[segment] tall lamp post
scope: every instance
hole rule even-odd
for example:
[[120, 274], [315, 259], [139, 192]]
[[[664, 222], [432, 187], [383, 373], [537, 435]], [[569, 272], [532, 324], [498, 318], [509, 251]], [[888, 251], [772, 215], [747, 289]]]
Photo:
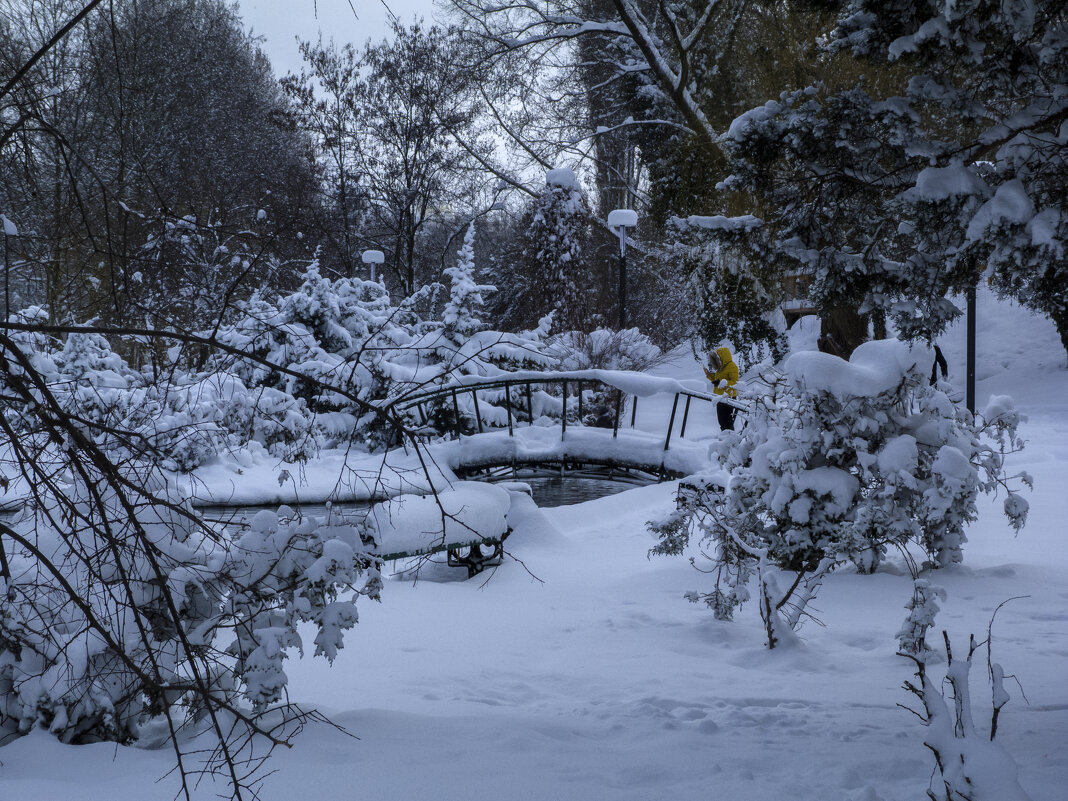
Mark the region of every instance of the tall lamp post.
[[607, 222], [609, 227], [615, 230], [619, 239], [619, 249], [620, 261], [618, 295], [618, 330], [624, 330], [627, 324], [626, 311], [626, 229], [635, 227], [637, 223], [637, 212], [630, 209], [616, 209], [609, 213]]
[[384, 253], [379, 250], [365, 250], [362, 254], [362, 259], [363, 263], [368, 264], [370, 269], [370, 279], [372, 282], [376, 281], [376, 265], [384, 263]]
[[976, 374], [976, 288], [973, 284], [967, 291], [966, 320], [966, 405], [969, 412], [974, 416], [976, 404], [976, 390], [975, 386]]

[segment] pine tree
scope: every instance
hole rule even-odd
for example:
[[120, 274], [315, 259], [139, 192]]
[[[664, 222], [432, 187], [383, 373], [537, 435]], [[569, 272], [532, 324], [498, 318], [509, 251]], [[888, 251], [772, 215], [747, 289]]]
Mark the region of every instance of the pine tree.
[[1068, 32], [1068, 15], [1060, 0], [883, 2], [879, 0], [841, 2], [837, 28], [828, 35], [827, 53], [849, 54], [878, 75], [838, 92], [818, 84], [786, 93], [736, 119], [723, 141], [732, 158], [732, 175], [724, 187], [747, 192], [759, 202], [765, 224], [754, 231], [753, 241], [814, 278], [812, 294], [822, 309], [846, 308], [891, 316], [904, 336], [935, 338], [960, 311], [946, 297], [971, 289], [985, 275], [997, 290], [1053, 318], [1068, 350]]
[[530, 298], [542, 312], [553, 311], [556, 324], [563, 330], [588, 330], [590, 326], [590, 296], [589, 275], [584, 261], [589, 237], [589, 208], [581, 185], [573, 170], [561, 168], [548, 171], [544, 189], [528, 210], [529, 225], [523, 235], [523, 258], [528, 266]]
[[445, 269], [445, 273], [450, 279], [450, 296], [443, 313], [443, 330], [449, 338], [456, 342], [473, 334], [482, 328], [482, 321], [475, 316], [484, 303], [483, 295], [495, 291], [495, 287], [488, 285], [480, 285], [475, 282], [475, 268], [474, 245], [476, 229], [473, 219], [467, 229], [461, 249], [455, 266]]

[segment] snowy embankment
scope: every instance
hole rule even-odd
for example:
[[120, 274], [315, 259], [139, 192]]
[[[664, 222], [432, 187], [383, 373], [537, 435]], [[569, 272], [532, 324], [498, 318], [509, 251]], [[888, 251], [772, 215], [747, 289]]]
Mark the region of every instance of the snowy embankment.
[[[646, 558], [653, 541], [644, 524], [673, 504], [673, 484], [640, 488], [573, 507], [524, 511], [523, 527], [506, 544], [514, 557], [491, 575], [462, 581], [466, 573], [435, 564], [424, 566], [420, 581], [387, 581], [381, 605], [363, 604], [360, 623], [332, 668], [311, 657], [289, 665], [292, 699], [319, 707], [361, 740], [324, 727], [309, 729], [271, 763], [278, 771], [262, 789], [265, 801], [318, 797], [452, 801], [541, 800], [913, 801], [923, 797], [933, 768], [918, 719], [896, 706], [911, 699], [901, 687], [911, 668], [894, 653], [912, 580], [892, 557], [872, 577], [841, 570], [826, 580], [815, 611], [825, 626], [808, 625], [798, 647], [768, 653], [756, 610], [747, 605], [732, 623], [715, 622], [706, 609], [683, 601], [683, 591], [708, 588], [709, 580], [681, 559]], [[980, 295], [978, 404], [992, 394], [1011, 394], [1029, 421], [1020, 429], [1030, 444], [1009, 463], [1034, 475], [1030, 523], [1013, 538], [996, 499], [983, 501], [980, 520], [969, 528], [964, 564], [932, 576], [949, 594], [937, 621], [962, 649], [970, 632], [984, 637], [995, 607], [1011, 597], [993, 624], [993, 658], [1018, 677], [1028, 699], [1010, 682], [1011, 703], [1001, 713], [998, 738], [1019, 764], [1021, 784], [1036, 801], [1063, 798], [1068, 784], [1068, 558], [1068, 371], [1051, 323]], [[68, 747], [41, 730], [0, 750], [0, 800], [169, 801], [175, 793], [174, 777], [155, 783], [172, 766], [170, 753], [100, 745]], [[963, 373], [963, 323], [940, 341], [958, 383]], [[714, 412], [692, 412], [686, 440], [714, 436]], [[671, 398], [649, 402], [638, 415], [647, 422], [667, 420]], [[971, 673], [977, 714], [989, 699], [981, 661]], [[701, 374], [688, 355], [662, 371], [683, 380]], [[207, 800], [223, 788], [204, 783], [195, 796]]]

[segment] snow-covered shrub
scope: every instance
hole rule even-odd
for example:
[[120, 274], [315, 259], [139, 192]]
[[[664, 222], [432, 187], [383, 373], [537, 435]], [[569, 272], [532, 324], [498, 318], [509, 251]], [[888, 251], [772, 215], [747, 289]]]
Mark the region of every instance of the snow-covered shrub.
[[[962, 560], [965, 526], [976, 518], [978, 493], [1006, 490], [1005, 513], [1016, 530], [1026, 521], [1027, 502], [1009, 487], [1004, 470], [1004, 451], [1021, 446], [1015, 432], [1018, 419], [1009, 399], [1000, 398], [974, 420], [939, 388], [930, 386], [927, 374], [933, 357], [927, 349], [890, 339], [863, 344], [848, 361], [815, 351], [793, 354], [782, 367], [763, 373], [764, 386], [748, 390], [749, 411], [741, 431], [727, 432], [712, 448], [721, 474], [703, 483], [679, 512], [656, 526], [661, 538], [657, 553], [682, 553], [692, 533], [711, 551], [717, 587], [711, 592], [691, 596], [707, 603], [724, 620], [749, 596], [745, 585], [754, 573], [760, 582], [760, 607], [772, 648], [784, 635], [782, 620], [795, 629], [821, 576], [838, 563], [851, 562], [863, 573], [874, 570], [888, 547], [919, 546], [939, 567]], [[786, 571], [789, 590], [778, 591], [776, 572]]]
[[[357, 621], [356, 600], [362, 593], [376, 598], [380, 585], [373, 541], [364, 529], [312, 517], [286, 523], [273, 513], [261, 512], [233, 536], [205, 523], [154, 474], [125, 465], [97, 473], [84, 454], [40, 468], [59, 467], [61, 477], [38, 493], [4, 537], [10, 576], [0, 588], [0, 740], [44, 726], [65, 742], [112, 741], [154, 743], [160, 729], [169, 729], [173, 738], [188, 727], [198, 732], [222, 711], [238, 712], [237, 726], [254, 725], [258, 716], [283, 697], [286, 681], [284, 661], [290, 649], [303, 647], [296, 626], [307, 621], [316, 625], [315, 652], [332, 660], [343, 645], [343, 633]], [[127, 478], [145, 487], [135, 490], [126, 485]]]
[[314, 417], [315, 426], [329, 445], [353, 436], [374, 447], [385, 443], [391, 432], [370, 404], [397, 393], [395, 382], [408, 383], [412, 372], [396, 360], [406, 352], [415, 319], [407, 309], [393, 306], [385, 289], [378, 283], [352, 278], [330, 280], [322, 276], [315, 262], [305, 272], [300, 289], [273, 302], [258, 295], [242, 306], [234, 324], [220, 331], [217, 338], [226, 346], [283, 368], [285, 373], [253, 360], [226, 355], [216, 357], [210, 367], [236, 373], [249, 388], [269, 387], [304, 401]]
[[[313, 455], [316, 445], [305, 404], [283, 391], [269, 387], [250, 389], [236, 375], [217, 369], [190, 375], [173, 365], [156, 377], [132, 369], [101, 334], [72, 333], [63, 341], [41, 336], [19, 341], [25, 354], [60, 406], [84, 426], [113, 459], [152, 457], [171, 470], [190, 471], [225, 451], [246, 447], [251, 441], [261, 444], [273, 457], [301, 462]], [[33, 409], [10, 406], [6, 409], [14, 429], [29, 434], [36, 426]], [[27, 310], [18, 319], [48, 320], [39, 310]]]
[[595, 369], [645, 371], [663, 362], [666, 356], [651, 340], [636, 328], [627, 329], [620, 331], [600, 328], [588, 333], [577, 331], [565, 332], [553, 337], [552, 342], [562, 353], [560, 368], [566, 370]]
[[[316, 627], [315, 652], [333, 660], [356, 617], [358, 595], [377, 596], [381, 584], [373, 534], [363, 526], [311, 518], [292, 522], [264, 512], [236, 531], [200, 519], [159, 468], [201, 459], [203, 446], [245, 445], [258, 435], [266, 448], [307, 429], [303, 403], [278, 388], [260, 387], [250, 392], [239, 377], [218, 370], [189, 378], [177, 369], [177, 353], [167, 354], [174, 367], [155, 382], [129, 368], [103, 338], [90, 333], [72, 334], [62, 344], [37, 332], [0, 338], [0, 487], [25, 501], [15, 520], [0, 522], [0, 743], [43, 726], [66, 742], [111, 741], [173, 747], [186, 791], [190, 742], [196, 741], [204, 772], [224, 771], [237, 798], [253, 784], [256, 770], [268, 753], [316, 715], [284, 701], [286, 654], [302, 645], [297, 627], [309, 623]], [[48, 325], [42, 313], [22, 315]]]
[[[904, 688], [919, 700], [919, 709], [909, 709], [925, 724], [924, 743], [935, 759], [935, 769], [927, 795], [933, 801], [980, 801], [987, 799], [1002, 801], [1030, 801], [1030, 797], [1018, 783], [1017, 767], [1011, 756], [996, 739], [1000, 711], [1011, 698], [1004, 685], [1006, 677], [1003, 667], [992, 659], [992, 616], [985, 641], [978, 643], [971, 635], [967, 655], [963, 660], [954, 656], [948, 634], [943, 630], [947, 667], [944, 681], [935, 684], [930, 675], [930, 664], [934, 653], [925, 643], [926, 632], [933, 626], [938, 607], [934, 598], [945, 599], [945, 592], [918, 578], [914, 585], [914, 595], [907, 607], [910, 613], [900, 633], [901, 655], [914, 663], [916, 681], [905, 681]], [[991, 711], [987, 731], [978, 731], [971, 698], [970, 676], [974, 655], [984, 644], [986, 648], [987, 676], [991, 693]], [[943, 689], [947, 684], [950, 690], [948, 699]]]
[[918, 578], [914, 580], [913, 595], [906, 607], [909, 613], [897, 635], [900, 652], [912, 655], [926, 655], [930, 649], [926, 642], [926, 633], [934, 624], [935, 617], [940, 610], [938, 602], [946, 600], [946, 593], [943, 588], [933, 585], [926, 579]]
[[176, 375], [174, 383], [167, 385], [151, 384], [131, 394], [143, 404], [137, 427], [154, 451], [164, 459], [164, 466], [181, 471], [191, 471], [225, 451], [246, 448], [252, 443], [260, 445], [274, 458], [291, 462], [307, 461], [317, 453], [318, 444], [306, 404], [283, 391], [271, 387], [249, 388], [238, 377], [225, 372], [208, 372], [190, 376]]

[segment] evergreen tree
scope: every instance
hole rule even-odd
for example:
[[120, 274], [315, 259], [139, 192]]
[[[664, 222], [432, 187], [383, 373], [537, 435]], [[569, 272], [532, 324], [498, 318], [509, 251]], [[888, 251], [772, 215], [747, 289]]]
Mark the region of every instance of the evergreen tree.
[[446, 269], [445, 274], [450, 278], [450, 296], [443, 313], [443, 330], [450, 339], [457, 342], [470, 336], [482, 328], [482, 321], [475, 316], [484, 303], [483, 295], [495, 291], [495, 287], [488, 285], [480, 285], [475, 282], [475, 268], [474, 245], [476, 230], [473, 220], [468, 227], [455, 266]]
[[986, 275], [996, 289], [1053, 318], [1068, 350], [1068, 128], [1068, 13], [1058, 0], [885, 2], [854, 0], [838, 4], [839, 20], [826, 45], [827, 53], [849, 54], [879, 73], [880, 81], [862, 79], [841, 92], [819, 84], [788, 93], [736, 119], [725, 139], [734, 172], [725, 185], [757, 197], [765, 225], [755, 230], [753, 239], [801, 272], [812, 273], [814, 298], [823, 309], [847, 308], [892, 318], [904, 336], [935, 338], [959, 312], [946, 296], [971, 289]]
[[531, 204], [524, 218], [530, 222], [523, 234], [523, 257], [527, 271], [529, 300], [542, 312], [553, 310], [556, 324], [563, 330], [588, 330], [590, 323], [590, 295], [589, 274], [584, 261], [589, 239], [589, 210], [581, 184], [572, 169], [561, 168], [547, 171], [545, 189]]

